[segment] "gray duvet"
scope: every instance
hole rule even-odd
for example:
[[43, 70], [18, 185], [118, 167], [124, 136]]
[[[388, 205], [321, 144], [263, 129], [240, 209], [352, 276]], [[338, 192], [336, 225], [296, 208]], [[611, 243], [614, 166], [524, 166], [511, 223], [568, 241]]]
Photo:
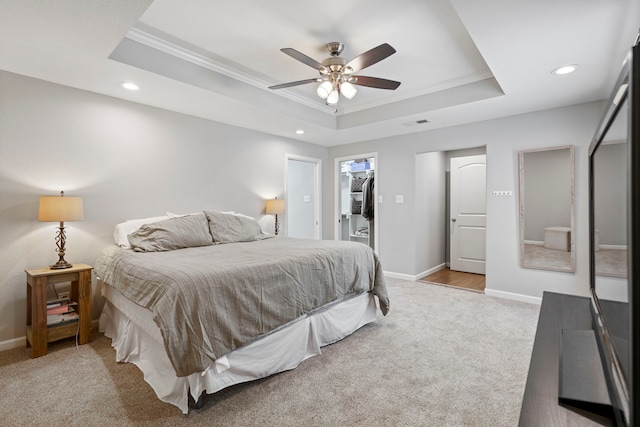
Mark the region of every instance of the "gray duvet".
[[162, 252], [140, 253], [114, 245], [106, 248], [99, 254], [94, 267], [97, 275], [132, 301], [150, 310], [162, 334], [168, 355], [178, 376], [184, 376], [204, 370], [216, 359], [246, 343], [326, 304], [358, 293], [371, 292], [378, 297], [383, 315], [389, 310], [389, 302], [381, 266], [375, 253], [364, 244], [339, 241], [320, 241], [285, 238], [273, 238], [259, 241], [197, 247]]

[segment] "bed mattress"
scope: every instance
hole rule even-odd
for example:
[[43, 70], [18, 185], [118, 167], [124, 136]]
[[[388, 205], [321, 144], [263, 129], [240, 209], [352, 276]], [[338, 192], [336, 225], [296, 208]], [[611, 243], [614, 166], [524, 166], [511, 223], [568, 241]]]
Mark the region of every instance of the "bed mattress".
[[211, 394], [229, 386], [261, 378], [295, 368], [303, 361], [321, 353], [320, 348], [344, 338], [368, 323], [375, 321], [377, 317], [377, 306], [373, 293], [360, 293], [326, 305], [300, 317], [218, 358], [203, 370], [186, 376], [177, 376], [165, 349], [162, 334], [155, 322], [151, 311], [134, 303], [109, 284], [100, 281], [102, 294], [106, 300], [100, 318], [100, 331], [112, 339], [117, 361], [133, 363], [143, 372], [145, 381], [151, 386], [160, 400], [175, 405], [184, 413], [188, 413], [188, 394], [196, 401], [203, 392]]
[[353, 242], [323, 241], [283, 238], [273, 238], [266, 240], [189, 248], [164, 252], [140, 253], [113, 245], [102, 251], [94, 264], [96, 274], [130, 300], [150, 311], [154, 322], [160, 330], [166, 351], [177, 375], [184, 376], [203, 371], [214, 361], [258, 337], [272, 332], [294, 320], [303, 318], [321, 307], [360, 294], [377, 295], [382, 313], [386, 315], [389, 305], [382, 269], [376, 255], [368, 246]]

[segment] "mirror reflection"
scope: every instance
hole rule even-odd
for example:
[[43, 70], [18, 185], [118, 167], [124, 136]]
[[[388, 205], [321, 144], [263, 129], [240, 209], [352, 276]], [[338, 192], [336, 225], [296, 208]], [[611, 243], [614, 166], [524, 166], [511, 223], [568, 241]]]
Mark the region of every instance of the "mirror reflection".
[[595, 274], [600, 276], [627, 278], [627, 224], [625, 219], [627, 210], [627, 166], [628, 146], [624, 141], [602, 142], [593, 160], [594, 192], [593, 202], [594, 216], [594, 226]]
[[564, 146], [519, 152], [519, 167], [520, 189], [519, 193], [520, 209], [520, 250], [522, 267], [570, 272], [575, 272], [574, 215], [574, 146]]
[[590, 232], [593, 238], [592, 252], [593, 262], [593, 284], [600, 312], [606, 321], [606, 329], [625, 378], [630, 378], [630, 364], [629, 337], [630, 318], [628, 264], [629, 225], [630, 160], [629, 101], [626, 97], [591, 156], [591, 205], [593, 222], [590, 227]]

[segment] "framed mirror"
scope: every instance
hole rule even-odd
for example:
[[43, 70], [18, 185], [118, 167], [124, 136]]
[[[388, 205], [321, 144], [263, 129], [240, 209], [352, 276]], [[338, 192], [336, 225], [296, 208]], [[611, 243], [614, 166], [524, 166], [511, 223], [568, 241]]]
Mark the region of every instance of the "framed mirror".
[[520, 256], [521, 267], [568, 272], [575, 272], [575, 237], [574, 214], [574, 146], [563, 146], [519, 152], [519, 197]]

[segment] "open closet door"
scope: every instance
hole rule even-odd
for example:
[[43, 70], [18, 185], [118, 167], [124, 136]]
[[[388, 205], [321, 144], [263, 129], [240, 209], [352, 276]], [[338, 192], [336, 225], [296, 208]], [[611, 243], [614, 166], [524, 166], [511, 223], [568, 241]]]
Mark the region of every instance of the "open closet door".
[[342, 240], [359, 242], [367, 245], [376, 250], [376, 220], [377, 194], [375, 184], [376, 157], [371, 155], [365, 155], [361, 157], [357, 156], [347, 159], [337, 159], [338, 178], [337, 199], [338, 213], [338, 226], [336, 238]]
[[450, 171], [451, 175], [450, 194], [450, 209], [451, 221], [450, 244], [450, 269], [460, 271], [481, 274], [485, 274], [486, 208], [486, 155], [471, 156], [451, 158]]

